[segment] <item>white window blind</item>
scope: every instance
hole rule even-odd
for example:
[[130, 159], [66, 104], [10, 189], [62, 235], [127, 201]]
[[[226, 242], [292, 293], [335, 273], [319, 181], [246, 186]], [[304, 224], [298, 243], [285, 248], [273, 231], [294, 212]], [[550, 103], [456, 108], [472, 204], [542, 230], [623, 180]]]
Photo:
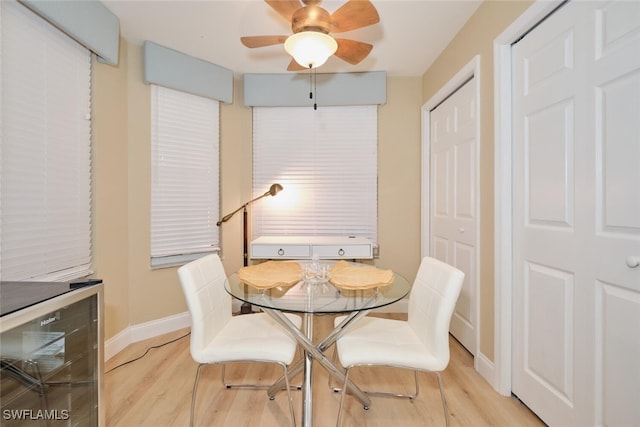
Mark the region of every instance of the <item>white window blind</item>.
[[91, 239], [90, 98], [91, 65], [89, 51], [23, 6], [12, 1], [1, 1], [0, 6], [0, 34], [1, 44], [0, 67], [0, 120], [1, 126], [0, 157], [0, 273], [2, 280], [62, 280], [80, 277], [91, 273]]
[[205, 253], [219, 250], [219, 231], [216, 225], [219, 214], [219, 102], [152, 84], [152, 197], [151, 220], [151, 266], [163, 266], [179, 264], [198, 257]]
[[349, 106], [345, 107], [322, 107], [316, 110], [310, 107], [253, 107], [253, 193], [254, 197], [266, 192], [272, 183], [280, 183], [285, 189], [274, 197], [265, 198], [252, 205], [253, 238], [266, 235], [291, 235], [344, 236], [352, 235], [377, 240], [377, 106]]

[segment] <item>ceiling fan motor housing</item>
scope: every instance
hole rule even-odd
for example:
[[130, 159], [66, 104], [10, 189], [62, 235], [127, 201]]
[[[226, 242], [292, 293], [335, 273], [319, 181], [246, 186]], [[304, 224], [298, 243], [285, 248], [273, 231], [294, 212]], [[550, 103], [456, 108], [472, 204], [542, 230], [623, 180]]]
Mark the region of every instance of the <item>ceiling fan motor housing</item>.
[[316, 31], [328, 34], [331, 20], [331, 15], [324, 9], [318, 6], [306, 6], [299, 9], [293, 14], [292, 21], [292, 30], [294, 34], [303, 31]]

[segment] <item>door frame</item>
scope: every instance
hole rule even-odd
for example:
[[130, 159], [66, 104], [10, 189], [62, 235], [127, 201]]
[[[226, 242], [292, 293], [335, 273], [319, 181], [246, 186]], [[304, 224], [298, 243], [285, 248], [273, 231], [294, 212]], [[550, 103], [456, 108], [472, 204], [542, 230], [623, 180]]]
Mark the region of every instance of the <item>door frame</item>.
[[480, 275], [479, 252], [481, 245], [480, 239], [479, 196], [479, 176], [480, 172], [479, 157], [481, 144], [480, 135], [480, 55], [476, 55], [464, 66], [446, 83], [421, 107], [422, 117], [422, 140], [421, 195], [421, 257], [429, 256], [430, 218], [430, 150], [431, 146], [430, 129], [430, 121], [431, 111], [451, 95], [471, 78], [475, 78], [475, 102], [476, 122], [475, 137], [477, 142], [475, 164], [477, 173], [474, 191], [476, 195], [474, 209], [477, 222], [475, 239], [477, 243], [476, 257], [475, 261], [476, 271], [474, 295], [475, 295], [473, 324], [475, 325], [476, 354], [474, 358], [474, 367], [477, 371], [480, 352], [480, 328], [479, 279]]
[[511, 45], [517, 41], [564, 2], [560, 0], [549, 1], [537, 0], [528, 9], [494, 40], [493, 46], [494, 60], [494, 162], [495, 166], [494, 177], [494, 189], [495, 193], [494, 206], [495, 227], [494, 236], [495, 251], [494, 256], [495, 286], [494, 291], [495, 307], [494, 354], [494, 379], [486, 378], [500, 394], [511, 395], [512, 347], [512, 309], [513, 305], [512, 292], [513, 272], [512, 245], [513, 241], [512, 216], [513, 209], [512, 188], [512, 111], [511, 98], [512, 88]]

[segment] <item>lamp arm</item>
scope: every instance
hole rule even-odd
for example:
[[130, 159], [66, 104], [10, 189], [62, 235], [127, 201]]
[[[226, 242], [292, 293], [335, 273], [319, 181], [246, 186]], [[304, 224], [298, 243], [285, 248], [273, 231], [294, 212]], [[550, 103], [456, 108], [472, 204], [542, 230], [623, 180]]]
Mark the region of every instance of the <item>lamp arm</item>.
[[226, 215], [218, 221], [216, 225], [219, 226], [223, 223], [228, 221], [229, 220], [238, 212], [244, 208], [249, 204], [247, 203], [244, 204], [234, 211]]
[[272, 194], [268, 191], [262, 195], [255, 198], [245, 203], [239, 207], [239, 208], [232, 212], [226, 215], [217, 222], [217, 226], [220, 226], [221, 224], [226, 222], [232, 218], [235, 214], [241, 210], [242, 210], [252, 203], [264, 197], [271, 195]]

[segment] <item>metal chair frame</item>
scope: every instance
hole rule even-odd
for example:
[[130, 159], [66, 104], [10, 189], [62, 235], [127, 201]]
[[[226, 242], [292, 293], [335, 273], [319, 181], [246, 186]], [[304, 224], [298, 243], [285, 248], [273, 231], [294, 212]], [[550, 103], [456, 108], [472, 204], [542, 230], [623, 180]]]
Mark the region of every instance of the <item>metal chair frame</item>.
[[[415, 382], [415, 394], [400, 394], [385, 392], [363, 390], [367, 394], [373, 396], [392, 398], [406, 398], [412, 401], [418, 396], [419, 392], [418, 370], [413, 370]], [[442, 379], [440, 372], [432, 371], [423, 371], [432, 373], [436, 375], [443, 408], [445, 417], [445, 425], [449, 427], [449, 414]], [[335, 424], [339, 427], [341, 425], [343, 408], [346, 392], [346, 388], [332, 388], [334, 392], [340, 391], [341, 395], [337, 423]], [[345, 381], [348, 381], [350, 370], [355, 367], [376, 366], [381, 366], [379, 365], [373, 365], [363, 364], [361, 365], [353, 365], [345, 368]], [[403, 369], [407, 369], [406, 367], [389, 365], [385, 365], [385, 367]], [[368, 406], [363, 409], [367, 410]]]
[[[405, 394], [384, 392], [368, 390], [363, 390], [363, 392], [369, 395], [374, 396], [382, 397], [403, 398], [407, 398], [412, 400], [418, 397], [419, 391], [418, 371], [413, 369], [414, 375], [415, 392], [412, 394]], [[328, 383], [329, 387], [333, 392], [338, 393], [342, 391], [342, 387], [337, 387], [332, 384], [332, 380], [333, 376], [329, 374]], [[335, 364], [336, 361], [336, 352], [334, 350], [332, 360]], [[368, 366], [379, 366], [377, 365], [365, 365]], [[345, 368], [345, 376], [347, 370]], [[393, 367], [391, 366], [385, 365], [388, 367]], [[366, 366], [364, 365], [357, 365], [360, 366]]]
[[[225, 373], [225, 363], [201, 363], [198, 366], [194, 383], [190, 413], [190, 427], [193, 427], [197, 391], [202, 367], [212, 365], [221, 364], [221, 383], [228, 389], [234, 388], [243, 389], [267, 389], [273, 384], [232, 384], [226, 383], [224, 379]], [[288, 368], [286, 364], [278, 362], [254, 360], [240, 361], [233, 361], [240, 363], [278, 363], [283, 369], [283, 374], [285, 381], [289, 405], [291, 421], [291, 426], [295, 427], [295, 418], [289, 378]], [[270, 397], [270, 400], [274, 400], [276, 397]]]

